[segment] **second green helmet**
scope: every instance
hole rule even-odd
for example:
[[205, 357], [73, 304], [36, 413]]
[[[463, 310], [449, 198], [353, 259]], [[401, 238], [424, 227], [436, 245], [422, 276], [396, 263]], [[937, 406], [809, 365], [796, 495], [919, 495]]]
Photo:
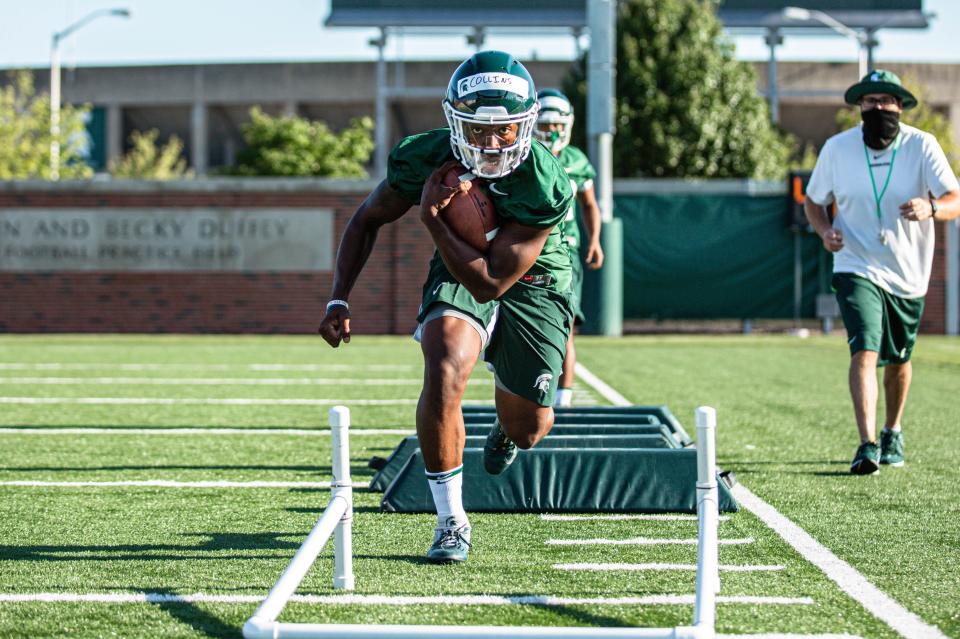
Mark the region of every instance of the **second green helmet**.
[[554, 153], [557, 154], [569, 144], [571, 136], [574, 119], [573, 107], [569, 99], [561, 92], [555, 89], [542, 89], [537, 95], [540, 106], [536, 129], [536, 137]]

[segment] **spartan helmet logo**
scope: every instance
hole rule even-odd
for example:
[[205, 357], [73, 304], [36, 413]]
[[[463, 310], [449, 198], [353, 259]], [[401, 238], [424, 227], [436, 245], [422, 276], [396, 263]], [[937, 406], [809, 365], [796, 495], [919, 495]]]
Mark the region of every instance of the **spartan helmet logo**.
[[465, 78], [461, 80], [458, 86], [458, 96], [462, 96], [468, 93], [469, 89], [469, 78]]
[[538, 376], [534, 384], [534, 388], [536, 388], [542, 393], [548, 393], [550, 386], [550, 382], [553, 378], [553, 374], [542, 374]]

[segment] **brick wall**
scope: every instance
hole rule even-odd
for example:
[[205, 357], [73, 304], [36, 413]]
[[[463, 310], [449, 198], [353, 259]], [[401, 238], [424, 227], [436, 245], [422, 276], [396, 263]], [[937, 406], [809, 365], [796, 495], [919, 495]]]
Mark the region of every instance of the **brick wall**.
[[[330, 293], [333, 273], [329, 272], [62, 272], [37, 273], [0, 272], [0, 332], [279, 333], [315, 333]], [[374, 185], [366, 182], [336, 185], [320, 180], [283, 180], [231, 182], [214, 180], [207, 182], [154, 185], [140, 183], [6, 184], [0, 188], [0, 207], [30, 208], [123, 207], [137, 208], [248, 207], [326, 208], [334, 210], [334, 248], [348, 220]], [[351, 296], [352, 330], [358, 333], [407, 333], [413, 331], [422, 283], [434, 245], [412, 211], [398, 223], [385, 227]]]
[[936, 242], [932, 272], [926, 297], [923, 316], [921, 321], [920, 332], [927, 334], [944, 334], [946, 330], [946, 245], [945, 236], [946, 232], [945, 223], [936, 223]]

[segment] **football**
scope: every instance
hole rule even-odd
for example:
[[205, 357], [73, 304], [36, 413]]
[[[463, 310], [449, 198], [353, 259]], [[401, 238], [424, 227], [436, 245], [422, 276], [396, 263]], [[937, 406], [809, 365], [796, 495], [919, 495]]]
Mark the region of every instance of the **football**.
[[460, 192], [454, 195], [450, 202], [440, 213], [444, 221], [456, 235], [478, 251], [485, 253], [491, 240], [496, 236], [499, 226], [499, 221], [494, 205], [476, 177], [463, 167], [455, 167], [445, 174], [442, 181], [445, 186], [452, 187], [463, 181], [469, 180], [473, 183], [471, 189], [465, 193]]

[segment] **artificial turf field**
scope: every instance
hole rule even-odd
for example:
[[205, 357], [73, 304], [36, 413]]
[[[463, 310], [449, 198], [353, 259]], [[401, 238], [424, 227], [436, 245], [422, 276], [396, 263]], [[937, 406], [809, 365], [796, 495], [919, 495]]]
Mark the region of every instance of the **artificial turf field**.
[[[420, 373], [418, 346], [407, 338], [361, 337], [335, 351], [313, 337], [99, 336], [1, 336], [0, 358], [0, 637], [234, 637], [277, 578], [326, 506], [331, 468], [324, 399], [351, 407], [353, 480], [369, 481], [368, 458], [387, 455], [413, 424]], [[957, 426], [960, 419], [960, 340], [922, 336], [914, 354], [914, 380], [904, 420], [907, 466], [872, 477], [852, 477], [845, 472], [858, 442], [846, 387], [847, 350], [842, 336], [801, 338], [782, 336], [577, 338], [579, 361], [632, 403], [666, 404], [693, 434], [693, 408], [702, 404], [718, 411], [718, 459], [745, 487], [811, 535], [921, 622], [900, 634], [861, 605], [748, 509], [720, 523], [722, 584], [716, 629], [723, 634], [847, 635], [867, 638], [960, 636], [960, 513]], [[466, 566], [433, 566], [421, 560], [432, 536], [433, 516], [378, 513], [379, 495], [355, 490], [354, 553], [358, 598], [345, 600], [331, 590], [332, 550], [326, 548], [297, 593], [309, 597], [289, 604], [280, 621], [310, 622], [624, 626], [689, 625], [695, 573], [687, 570], [569, 570], [570, 564], [696, 564], [695, 545], [556, 545], [551, 540], [693, 539], [697, 533], [693, 520], [590, 519], [564, 522], [535, 515], [473, 514], [474, 550]], [[489, 401], [493, 391], [490, 375], [478, 367], [466, 401]], [[579, 381], [575, 400], [582, 405], [607, 403], [604, 396]], [[443, 603], [413, 598], [455, 596]], [[149, 602], [126, 601], [147, 594]]]

